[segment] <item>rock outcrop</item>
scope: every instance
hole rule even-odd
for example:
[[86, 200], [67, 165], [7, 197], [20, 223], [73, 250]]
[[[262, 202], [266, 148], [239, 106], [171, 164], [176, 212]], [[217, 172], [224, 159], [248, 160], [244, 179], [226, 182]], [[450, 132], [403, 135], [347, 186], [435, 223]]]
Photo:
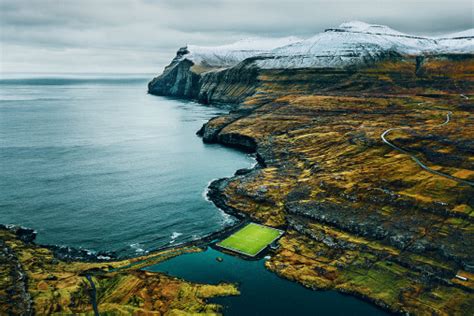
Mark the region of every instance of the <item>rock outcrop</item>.
[[251, 60], [247, 60], [234, 67], [228, 69], [203, 72], [195, 71], [193, 62], [185, 59], [167, 67], [162, 75], [152, 80], [149, 84], [149, 93], [157, 95], [188, 98], [193, 99], [205, 104], [216, 104], [229, 105], [241, 103], [245, 98], [253, 94], [258, 84], [257, 80], [258, 74], [257, 67], [251, 63]]

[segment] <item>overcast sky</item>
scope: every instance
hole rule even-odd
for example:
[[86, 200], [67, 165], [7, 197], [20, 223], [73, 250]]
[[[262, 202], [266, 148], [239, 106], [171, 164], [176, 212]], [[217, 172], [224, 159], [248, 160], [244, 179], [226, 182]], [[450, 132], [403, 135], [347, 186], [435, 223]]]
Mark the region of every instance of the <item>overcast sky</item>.
[[0, 27], [1, 47], [0, 64], [2, 72], [134, 72], [157, 73], [171, 60], [178, 48], [188, 43], [199, 45], [219, 45], [252, 36], [268, 36], [272, 37], [292, 35], [307, 37], [346, 21], [359, 20], [371, 23], [384, 24], [406, 33], [433, 35], [458, 31], [474, 27], [472, 0], [308, 0], [91, 0], [0, 0]]

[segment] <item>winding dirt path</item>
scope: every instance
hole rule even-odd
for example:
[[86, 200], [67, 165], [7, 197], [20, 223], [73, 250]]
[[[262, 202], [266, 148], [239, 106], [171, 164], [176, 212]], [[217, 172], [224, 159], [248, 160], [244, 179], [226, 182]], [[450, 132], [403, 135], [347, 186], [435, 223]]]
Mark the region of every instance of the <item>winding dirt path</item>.
[[[389, 141], [387, 138], [388, 134], [393, 131], [396, 130], [410, 129], [410, 127], [398, 127], [394, 128], [390, 128], [386, 130], [381, 134], [381, 138], [383, 142], [391, 147], [396, 150], [402, 153], [407, 155], [416, 163], [423, 169], [433, 174], [450, 179], [463, 184], [474, 186], [474, 182], [463, 179], [444, 173], [438, 171], [430, 168], [421, 161], [413, 154], [402, 148], [397, 146]], [[446, 120], [442, 123], [435, 127], [440, 127], [446, 125], [450, 122], [452, 113], [453, 112], [449, 111], [446, 116]]]

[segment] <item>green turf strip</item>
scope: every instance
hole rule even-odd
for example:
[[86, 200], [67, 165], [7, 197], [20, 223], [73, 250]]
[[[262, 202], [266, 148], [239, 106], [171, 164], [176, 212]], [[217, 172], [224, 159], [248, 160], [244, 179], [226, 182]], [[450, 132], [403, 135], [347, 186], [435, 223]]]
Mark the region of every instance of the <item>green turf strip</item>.
[[251, 256], [255, 256], [277, 238], [281, 235], [281, 231], [268, 227], [252, 223], [249, 224], [230, 236], [217, 244], [220, 247], [232, 250]]

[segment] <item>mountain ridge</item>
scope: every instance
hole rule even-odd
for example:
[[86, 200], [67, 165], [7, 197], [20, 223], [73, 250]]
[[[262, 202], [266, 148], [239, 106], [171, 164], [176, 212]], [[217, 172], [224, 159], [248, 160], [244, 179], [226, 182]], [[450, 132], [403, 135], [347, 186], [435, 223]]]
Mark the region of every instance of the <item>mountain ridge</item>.
[[[193, 45], [188, 45], [180, 49], [188, 52], [179, 56], [181, 60], [187, 59], [197, 65], [202, 65], [207, 67], [224, 68], [232, 67], [248, 58], [255, 57], [265, 57], [265, 61], [255, 63], [258, 67], [267, 69], [286, 68], [305, 68], [342, 67], [357, 63], [359, 60], [353, 58], [348, 60], [338, 61], [326, 59], [333, 56], [350, 57], [345, 53], [351, 53], [352, 57], [363, 56], [372, 56], [389, 50], [408, 55], [446, 53], [474, 53], [474, 29], [470, 29], [460, 32], [434, 37], [419, 36], [402, 33], [384, 25], [373, 24], [357, 21], [343, 23], [335, 28], [330, 28], [307, 39], [302, 39], [295, 37], [271, 38], [251, 38], [220, 46], [209, 47]], [[272, 62], [272, 58], [279, 61]]]

